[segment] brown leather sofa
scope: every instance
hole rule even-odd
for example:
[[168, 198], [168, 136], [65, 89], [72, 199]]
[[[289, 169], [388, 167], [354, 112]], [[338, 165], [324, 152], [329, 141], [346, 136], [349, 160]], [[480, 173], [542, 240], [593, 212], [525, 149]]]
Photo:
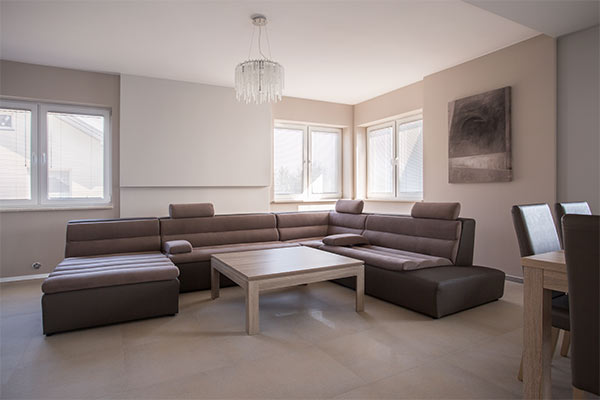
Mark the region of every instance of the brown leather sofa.
[[[472, 265], [475, 223], [473, 219], [459, 218], [460, 205], [456, 203], [416, 203], [411, 216], [363, 214], [363, 201], [340, 200], [336, 205], [336, 212], [305, 212], [222, 215], [215, 216], [212, 204], [170, 205], [170, 217], [160, 219], [163, 249], [180, 270], [181, 291], [210, 289], [210, 256], [217, 253], [304, 245], [356, 258], [365, 261], [365, 293], [437, 318], [498, 299], [503, 295], [505, 274], [499, 270]], [[325, 236], [349, 233], [362, 235], [369, 241], [369, 245], [351, 246], [325, 245], [322, 240]], [[335, 281], [347, 287], [354, 287], [351, 278]], [[220, 286], [231, 286], [233, 282], [223, 278]], [[169, 251], [174, 246], [177, 250]]]
[[159, 222], [157, 218], [72, 221], [67, 224], [65, 258], [42, 284], [42, 302], [43, 332], [48, 335], [59, 332], [144, 318], [174, 314], [178, 313], [179, 270], [162, 252], [159, 231]]
[[[215, 215], [212, 204], [172, 204], [169, 209], [170, 217], [127, 219], [72, 221], [68, 224], [65, 258], [42, 284], [42, 304], [44, 333], [48, 334], [75, 329], [144, 318], [178, 313], [178, 292], [210, 289], [210, 259], [212, 254], [305, 245], [365, 261], [365, 293], [437, 318], [498, 299], [503, 295], [504, 273], [495, 269], [472, 265], [475, 221], [458, 217], [461, 206], [457, 203], [416, 203], [411, 216], [364, 214], [362, 201], [340, 200], [336, 205], [336, 211]], [[340, 279], [336, 283], [353, 288], [355, 283], [349, 279]], [[235, 284], [223, 276], [220, 286], [230, 286]], [[359, 241], [352, 245], [353, 235], [359, 235]]]

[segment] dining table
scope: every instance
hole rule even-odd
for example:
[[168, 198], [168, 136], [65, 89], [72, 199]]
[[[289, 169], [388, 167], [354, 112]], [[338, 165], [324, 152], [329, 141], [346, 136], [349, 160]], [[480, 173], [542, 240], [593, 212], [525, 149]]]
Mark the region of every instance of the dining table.
[[523, 399], [551, 399], [551, 361], [553, 352], [551, 335], [552, 323], [552, 291], [568, 292], [567, 273], [564, 250], [560, 250], [525, 257], [521, 258], [524, 276], [524, 320], [523, 343], [523, 380], [524, 386]]

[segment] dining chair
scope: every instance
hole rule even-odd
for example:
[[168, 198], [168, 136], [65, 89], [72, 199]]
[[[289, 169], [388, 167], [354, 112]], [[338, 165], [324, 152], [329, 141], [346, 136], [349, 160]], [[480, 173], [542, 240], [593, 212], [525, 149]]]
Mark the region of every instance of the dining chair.
[[[518, 241], [521, 257], [561, 250], [560, 242], [550, 208], [547, 204], [514, 205], [511, 211], [515, 230]], [[561, 348], [561, 355], [565, 355], [569, 348], [569, 338], [567, 334], [570, 330], [569, 313], [569, 296], [562, 292], [552, 291], [552, 356], [554, 354], [560, 331], [563, 330], [563, 346], [567, 351], [563, 353]], [[518, 380], [523, 381], [523, 357], [521, 362], [518, 374]]]
[[556, 202], [555, 205], [555, 212], [557, 220], [559, 238], [562, 245], [562, 228], [561, 223], [563, 215], [569, 214], [590, 215], [592, 214], [588, 202]]
[[583, 391], [600, 395], [600, 260], [600, 216], [567, 214], [562, 218], [562, 224], [567, 272], [570, 307], [570, 318], [572, 349], [571, 360], [571, 366], [573, 393], [573, 398], [585, 398]]

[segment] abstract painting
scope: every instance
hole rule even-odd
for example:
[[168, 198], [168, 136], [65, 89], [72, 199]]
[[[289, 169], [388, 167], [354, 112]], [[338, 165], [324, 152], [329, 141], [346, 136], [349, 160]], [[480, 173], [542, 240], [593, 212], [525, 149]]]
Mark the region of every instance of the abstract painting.
[[511, 87], [506, 87], [448, 102], [449, 121], [449, 183], [460, 183], [505, 182], [512, 180], [511, 150]]

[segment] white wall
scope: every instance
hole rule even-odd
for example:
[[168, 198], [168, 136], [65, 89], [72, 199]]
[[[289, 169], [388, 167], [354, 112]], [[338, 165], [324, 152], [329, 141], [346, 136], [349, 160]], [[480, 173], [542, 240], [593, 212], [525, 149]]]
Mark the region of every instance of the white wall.
[[217, 213], [266, 211], [268, 207], [268, 189], [271, 178], [271, 138], [272, 122], [270, 105], [256, 105], [240, 103], [236, 100], [233, 89], [208, 85], [126, 75], [121, 76], [121, 197], [122, 203], [121, 216], [166, 215], [169, 203], [180, 202], [214, 202]]
[[557, 42], [557, 104], [558, 108], [557, 121], [557, 161], [558, 165], [557, 188], [557, 201], [587, 201], [595, 214], [600, 213], [600, 152], [599, 87], [600, 62], [599, 64], [600, 35], [599, 26], [560, 37]]

